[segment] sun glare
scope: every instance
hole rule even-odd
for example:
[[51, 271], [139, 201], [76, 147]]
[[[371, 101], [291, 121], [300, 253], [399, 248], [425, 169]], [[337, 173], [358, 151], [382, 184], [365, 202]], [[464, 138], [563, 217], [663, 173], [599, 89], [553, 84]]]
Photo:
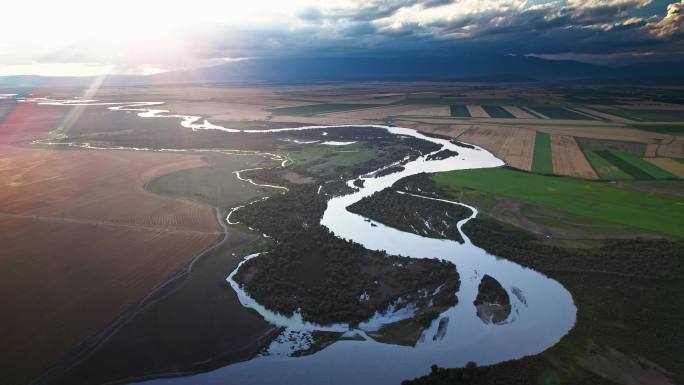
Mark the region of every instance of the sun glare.
[[166, 69], [150, 63], [169, 63], [175, 67], [193, 66], [193, 54], [202, 49], [202, 42], [197, 37], [219, 30], [267, 27], [272, 23], [295, 25], [298, 11], [316, 3], [309, 1], [278, 1], [274, 0], [232, 1], [196, 0], [190, 3], [177, 1], [145, 1], [123, 0], [105, 6], [100, 2], [81, 0], [69, 0], [60, 2], [49, 1], [29, 2], [14, 2], [5, 8], [5, 17], [0, 25], [0, 69], [3, 74], [93, 75], [111, 72], [128, 73], [154, 73]]

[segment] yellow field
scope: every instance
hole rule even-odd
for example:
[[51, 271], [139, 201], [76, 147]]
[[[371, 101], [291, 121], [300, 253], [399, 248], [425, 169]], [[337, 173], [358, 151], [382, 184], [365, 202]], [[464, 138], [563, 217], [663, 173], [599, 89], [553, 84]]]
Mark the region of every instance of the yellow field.
[[500, 157], [513, 167], [524, 170], [529, 171], [531, 170], [534, 150], [534, 145], [536, 134], [534, 130], [522, 128], [518, 128], [512, 135], [507, 136], [500, 149]]
[[595, 172], [587, 160], [572, 136], [553, 134], [551, 137], [551, 142], [553, 169], [555, 174], [572, 176], [587, 179], [599, 179]]
[[684, 164], [678, 162], [670, 158], [646, 158], [644, 159], [659, 167], [681, 178], [684, 178]]

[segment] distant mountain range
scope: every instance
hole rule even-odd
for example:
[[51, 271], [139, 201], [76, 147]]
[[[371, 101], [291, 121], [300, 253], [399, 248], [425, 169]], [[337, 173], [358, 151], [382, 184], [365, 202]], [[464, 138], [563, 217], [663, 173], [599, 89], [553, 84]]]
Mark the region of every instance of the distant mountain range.
[[[175, 71], [152, 75], [109, 75], [105, 81], [105, 85], [136, 85], [190, 83], [289, 83], [331, 81], [391, 80], [448, 80], [490, 82], [511, 82], [585, 80], [622, 83], [626, 82], [649, 83], [684, 83], [684, 76], [681, 72], [684, 63], [664, 62], [634, 64], [618, 68], [591, 64], [569, 60], [549, 60], [536, 57], [507, 55], [503, 56], [461, 56], [371, 57], [322, 57], [310, 58], [290, 57], [253, 59], [229, 62], [220, 65], [190, 70]], [[0, 86], [10, 87], [43, 85], [48, 86], [78, 86], [91, 84], [93, 77], [50, 77], [30, 75], [0, 77]]]

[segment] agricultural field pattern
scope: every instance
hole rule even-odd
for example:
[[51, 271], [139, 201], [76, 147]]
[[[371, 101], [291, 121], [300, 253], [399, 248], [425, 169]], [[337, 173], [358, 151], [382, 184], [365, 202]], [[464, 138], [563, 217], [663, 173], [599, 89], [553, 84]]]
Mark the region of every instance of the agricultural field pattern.
[[0, 383], [21, 385], [182, 384], [564, 384], [684, 384], [684, 308], [676, 302], [684, 290], [684, 89], [629, 85], [562, 85], [540, 82], [360, 81], [310, 84], [102, 86], [94, 90], [75, 87], [0, 88], [0, 300], [3, 305]]

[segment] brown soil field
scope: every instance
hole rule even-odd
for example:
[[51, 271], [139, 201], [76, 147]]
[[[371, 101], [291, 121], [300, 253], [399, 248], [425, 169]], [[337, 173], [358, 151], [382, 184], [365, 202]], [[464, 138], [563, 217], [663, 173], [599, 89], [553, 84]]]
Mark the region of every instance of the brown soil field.
[[531, 172], [536, 131], [529, 129], [517, 128], [513, 134], [507, 137], [500, 149], [500, 155], [510, 166]]
[[[599, 139], [614, 141], [619, 141], [643, 143], [656, 143], [672, 137], [670, 135], [652, 132], [647, 132], [631, 128], [613, 127], [603, 127], [599, 129], [593, 127], [571, 126], [561, 126], [546, 125], [535, 127], [536, 130], [551, 134], [568, 135], [576, 137]], [[663, 156], [663, 154], [658, 155]]]
[[58, 126], [69, 110], [60, 107], [44, 106], [39, 106], [29, 103], [18, 103], [11, 107], [0, 122], [0, 146], [18, 142], [28, 142], [31, 140], [44, 137], [47, 132]]
[[587, 179], [599, 179], [595, 172], [587, 160], [572, 136], [551, 134], [551, 143], [553, 170], [555, 174], [572, 176]]
[[62, 150], [43, 148], [26, 144], [27, 139], [44, 136], [48, 130], [55, 127], [67, 110], [20, 103], [0, 126], [0, 239], [0, 261], [1, 267], [0, 298], [5, 316], [0, 321], [4, 336], [0, 341], [0, 384], [27, 384], [67, 351], [105, 326], [126, 308], [133, 305], [189, 263], [195, 255], [218, 240], [222, 233], [212, 208], [191, 201], [158, 196], [144, 191], [144, 184], [156, 176], [176, 170], [205, 165], [201, 157], [183, 154], [117, 151]]
[[356, 124], [361, 125], [376, 124], [379, 122], [374, 119], [350, 118], [345, 118], [322, 116], [318, 115], [318, 116], [309, 117], [297, 116], [299, 117], [285, 116], [273, 116], [270, 120], [271, 122], [298, 123], [310, 125], [347, 125]]
[[[234, 86], [230, 87], [224, 87], [192, 85], [171, 86], [157, 87], [153, 86], [131, 87], [103, 87], [98, 89], [97, 94], [97, 99], [103, 99], [124, 101], [137, 100], [162, 101], [178, 100], [189, 101], [209, 101], [243, 103], [252, 104], [255, 102], [261, 103], [266, 99], [274, 98], [275, 93], [273, 88], [265, 87]], [[66, 92], [60, 93], [59, 89], [42, 92], [55, 96], [73, 96], [73, 92]]]
[[332, 117], [340, 119], [383, 119], [389, 116], [404, 115], [418, 115], [441, 116], [449, 117], [449, 110], [448, 106], [437, 106], [397, 105], [390, 106], [386, 106], [361, 109], [349, 111], [336, 112], [324, 114], [318, 116]]
[[141, 190], [145, 179], [166, 172], [202, 164], [199, 158], [169, 154], [113, 152], [36, 150], [21, 149], [18, 153], [8, 153], [4, 147], [0, 182], [5, 186], [0, 192], [0, 229], [3, 247], [0, 251], [3, 278], [0, 282], [0, 297], [7, 313], [14, 315], [0, 322], [8, 338], [3, 339], [2, 348], [10, 362], [0, 362], [0, 367], [14, 380], [28, 380], [71, 347], [103, 327], [126, 307], [133, 304], [177, 271], [203, 249], [213, 243], [220, 235], [215, 217], [211, 209], [193, 202], [154, 196]]
[[415, 129], [422, 132], [442, 134], [443, 135], [448, 135], [447, 133], [451, 128], [452, 126], [448, 124], [443, 124], [439, 125], [433, 124], [426, 124], [409, 120], [396, 120], [393, 124], [403, 127]]
[[[533, 119], [527, 119], [523, 120], [516, 118], [479, 118], [476, 124], [499, 124], [509, 126], [515, 126], [528, 127], [532, 125], [538, 125], [541, 127], [556, 127], [560, 129], [587, 128], [596, 129], [610, 128], [608, 129], [619, 128], [623, 128], [620, 124], [609, 122], [594, 120], [575, 120], [553, 119], [547, 119], [534, 117]], [[442, 124], [446, 122], [454, 124], [458, 123], [463, 124], [474, 124], [473, 120], [469, 118], [425, 117], [412, 117], [411, 120], [427, 123]], [[642, 134], [650, 134], [647, 132], [642, 132]], [[633, 129], [635, 132], [640, 130]]]
[[515, 135], [516, 131], [514, 127], [474, 125], [462, 133], [458, 138], [460, 140], [464, 142], [478, 145], [494, 153], [495, 155], [500, 156], [502, 147], [506, 141], [508, 137]]
[[478, 145], [490, 151], [513, 167], [527, 171], [531, 170], [533, 154], [534, 153], [535, 131], [531, 129], [501, 126], [472, 125], [459, 136], [458, 140]]
[[541, 118], [544, 119], [550, 119], [549, 117], [529, 107], [523, 107], [524, 109], [528, 111], [534, 115], [536, 115]]
[[218, 224], [211, 208], [189, 201], [159, 197], [142, 191], [143, 182], [159, 174], [202, 164], [199, 158], [170, 154], [118, 152], [35, 150], [24, 149], [8, 153], [4, 147], [0, 172], [0, 224], [2, 278], [0, 282], [0, 300], [4, 305], [4, 312], [13, 316], [3, 317], [0, 326], [5, 333], [1, 348], [7, 360], [0, 360], [2, 383], [25, 383], [82, 340], [97, 332], [127, 307], [135, 303], [189, 262], [192, 258], [220, 237]]
[[680, 158], [684, 157], [684, 138], [676, 137], [670, 137], [665, 140], [659, 145], [657, 153], [658, 156], [667, 157], [675, 157]]
[[646, 145], [646, 146], [644, 154], [645, 157], [656, 157], [657, 155], [658, 144], [654, 143], [650, 143]]
[[525, 111], [518, 107], [514, 106], [503, 106], [503, 108], [515, 117], [519, 119], [535, 119], [536, 117], [529, 113], [530, 112]]
[[635, 123], [633, 120], [599, 111], [594, 109], [579, 107], [575, 107], [574, 110], [606, 119], [610, 121], [621, 123]]
[[268, 119], [272, 114], [265, 109], [273, 107], [268, 105], [260, 104], [238, 103], [228, 103], [208, 101], [196, 102], [176, 101], [172, 101], [161, 107], [169, 110], [176, 114], [200, 115], [211, 120], [238, 120], [243, 121], [264, 120]]
[[670, 158], [644, 158], [644, 159], [665, 170], [681, 178], [684, 178], [684, 164], [678, 162]]
[[444, 133], [447, 135], [457, 138], [465, 132], [465, 130], [469, 128], [469, 126], [459, 125], [451, 125], [450, 128]]
[[589, 113], [580, 109], [576, 108], [564, 107], [566, 111], [567, 110], [573, 112], [577, 114], [585, 116], [591, 119], [592, 120], [598, 120], [596, 116]]
[[420, 115], [429, 116], [446, 117], [450, 117], [450, 110], [449, 106], [445, 105], [433, 105], [435, 106], [430, 106], [415, 108], [417, 109], [406, 111], [400, 115]]
[[467, 105], [466, 107], [471, 117], [476, 118], [490, 118], [489, 114], [479, 105]]
[[406, 120], [399, 120], [394, 123], [402, 127], [412, 128], [422, 132], [439, 134], [449, 136], [455, 138], [462, 134], [466, 130], [474, 125], [468, 125], [460, 124], [456, 125], [448, 124], [443, 124], [439, 125], [433, 124], [428, 124]]

